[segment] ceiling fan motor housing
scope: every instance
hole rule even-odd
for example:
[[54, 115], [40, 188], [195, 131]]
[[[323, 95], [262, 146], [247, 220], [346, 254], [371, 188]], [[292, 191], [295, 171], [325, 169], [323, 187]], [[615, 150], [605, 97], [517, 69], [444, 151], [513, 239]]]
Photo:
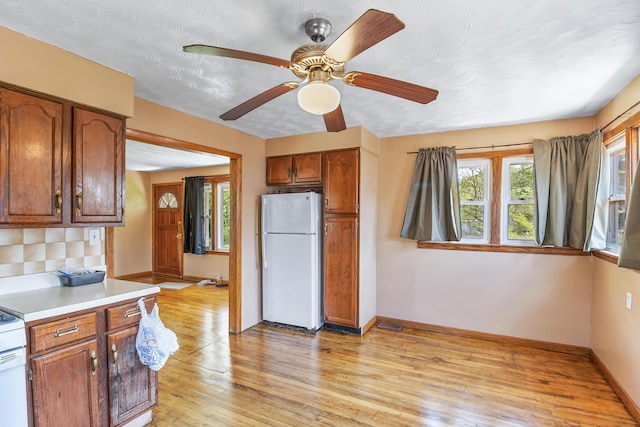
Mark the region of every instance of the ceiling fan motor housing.
[[331, 31], [331, 23], [327, 19], [321, 18], [315, 18], [308, 20], [305, 24], [305, 31], [307, 35], [311, 38], [314, 43], [321, 43], [330, 35]]

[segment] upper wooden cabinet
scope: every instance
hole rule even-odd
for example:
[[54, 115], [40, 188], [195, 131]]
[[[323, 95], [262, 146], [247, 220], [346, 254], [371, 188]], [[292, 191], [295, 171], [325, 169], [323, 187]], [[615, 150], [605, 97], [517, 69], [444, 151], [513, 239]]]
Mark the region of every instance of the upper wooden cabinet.
[[325, 214], [357, 214], [359, 206], [358, 201], [359, 177], [359, 149], [353, 149], [351, 150], [325, 152], [325, 165], [326, 173], [324, 182]]
[[322, 184], [322, 153], [318, 153], [309, 153], [293, 155], [271, 157], [267, 158], [267, 185]]
[[123, 225], [124, 200], [124, 119], [78, 107], [66, 101], [0, 87], [0, 226], [23, 226]]
[[74, 114], [74, 125], [73, 198], [73, 222], [82, 223], [120, 223], [123, 219], [124, 146], [124, 123], [122, 119], [112, 117], [75, 107]]
[[0, 222], [7, 223], [38, 224], [62, 224], [63, 178], [63, 104], [0, 88]]

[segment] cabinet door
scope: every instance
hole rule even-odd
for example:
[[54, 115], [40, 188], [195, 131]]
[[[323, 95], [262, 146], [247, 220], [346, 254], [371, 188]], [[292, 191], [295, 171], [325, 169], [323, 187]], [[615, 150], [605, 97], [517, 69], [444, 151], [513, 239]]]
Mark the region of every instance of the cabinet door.
[[294, 179], [296, 183], [322, 183], [322, 153], [311, 153], [307, 154], [301, 154], [293, 156], [293, 161]]
[[293, 170], [292, 167], [292, 156], [282, 156], [280, 157], [271, 157], [267, 158], [267, 178], [266, 176], [267, 185], [285, 185], [293, 182], [292, 177]]
[[77, 107], [74, 111], [74, 170], [72, 192], [73, 207], [72, 212], [72, 220], [76, 223], [123, 223], [124, 149], [124, 123], [123, 119], [113, 117], [82, 109]]
[[48, 426], [99, 426], [99, 413], [97, 340], [92, 340], [71, 346], [33, 358], [31, 364], [33, 373], [32, 390], [35, 427]]
[[138, 327], [134, 326], [127, 329], [112, 333], [107, 335], [108, 355], [110, 423], [111, 426], [118, 426], [130, 419], [141, 414], [157, 405], [157, 372], [150, 369], [141, 363], [137, 354], [135, 344]]
[[345, 217], [325, 217], [324, 257], [324, 317], [326, 322], [352, 327], [358, 327], [358, 277], [357, 273], [358, 265], [358, 240], [357, 219]]
[[325, 182], [324, 186], [325, 208], [325, 213], [345, 214], [349, 213], [356, 214], [358, 209], [359, 167], [359, 152], [357, 148], [356, 150], [336, 151], [325, 152]]
[[0, 88], [0, 222], [6, 223], [43, 224], [56, 224], [62, 222], [63, 185], [62, 126], [63, 106], [59, 103]]

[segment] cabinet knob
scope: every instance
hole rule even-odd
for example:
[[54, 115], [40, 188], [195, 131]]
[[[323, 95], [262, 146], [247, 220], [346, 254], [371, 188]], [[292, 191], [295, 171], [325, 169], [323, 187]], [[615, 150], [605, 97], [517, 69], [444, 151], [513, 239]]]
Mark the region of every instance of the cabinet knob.
[[98, 362], [97, 356], [95, 351], [92, 351], [91, 354], [92, 366], [91, 371], [91, 375], [94, 376], [96, 375]]
[[118, 353], [116, 343], [112, 344], [111, 349], [113, 358], [112, 359], [112, 368], [115, 373], [117, 371], [117, 367]]
[[76, 199], [76, 209], [79, 211], [83, 210], [82, 209], [82, 192], [79, 190], [77, 190], [75, 195]]
[[57, 189], [55, 194], [56, 200], [56, 212], [59, 213], [61, 212], [62, 202], [62, 197], [61, 190], [59, 189]]

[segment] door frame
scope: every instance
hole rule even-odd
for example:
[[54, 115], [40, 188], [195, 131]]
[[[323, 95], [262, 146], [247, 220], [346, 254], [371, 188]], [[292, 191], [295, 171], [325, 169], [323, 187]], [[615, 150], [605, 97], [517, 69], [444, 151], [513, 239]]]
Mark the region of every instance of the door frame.
[[[229, 261], [229, 284], [228, 288], [229, 294], [228, 308], [229, 318], [229, 333], [242, 333], [242, 263], [241, 255], [242, 249], [241, 245], [242, 217], [241, 207], [242, 179], [242, 155], [208, 146], [192, 143], [143, 131], [127, 128], [125, 138], [145, 143], [166, 147], [191, 151], [196, 151], [227, 156], [230, 160], [230, 184], [231, 196], [230, 205], [231, 215]], [[106, 227], [106, 237], [105, 248], [109, 278], [114, 276], [114, 266], [113, 227]]]
[[[178, 225], [179, 229], [183, 227], [182, 221], [184, 209], [184, 187], [183, 182], [169, 182], [163, 183], [152, 184], [152, 191], [151, 191], [154, 202], [152, 214], [152, 274], [156, 274], [156, 266], [157, 262], [156, 255], [156, 223], [157, 219], [156, 216], [158, 201], [156, 198], [156, 188], [161, 187], [176, 186], [180, 186], [180, 193], [178, 199], [179, 200], [180, 220]], [[178, 277], [183, 279], [183, 263], [184, 257], [182, 237], [177, 239], [180, 240], [178, 258]], [[182, 234], [181, 230], [178, 234]]]

